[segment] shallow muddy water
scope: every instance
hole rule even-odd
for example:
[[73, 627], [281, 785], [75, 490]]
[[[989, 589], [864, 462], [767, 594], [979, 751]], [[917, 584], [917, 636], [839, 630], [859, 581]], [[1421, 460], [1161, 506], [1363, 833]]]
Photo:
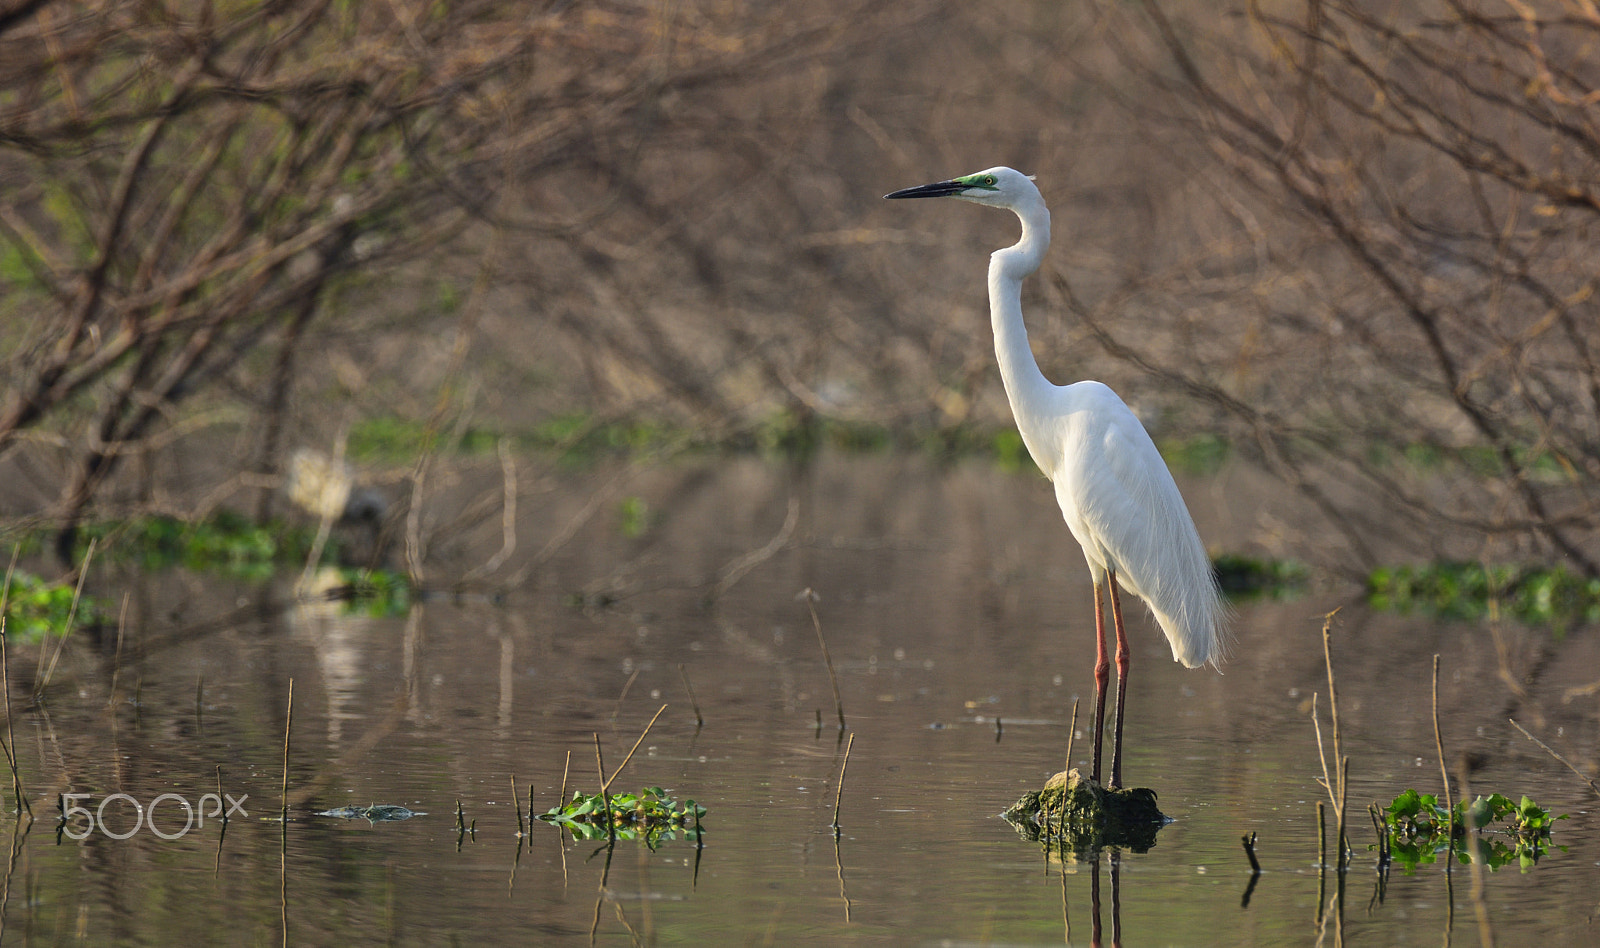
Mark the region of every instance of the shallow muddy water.
[[[1577, 777], [1510, 727], [1513, 717], [1590, 775], [1597, 771], [1600, 653], [1592, 627], [1551, 633], [1370, 613], [1352, 587], [1318, 584], [1296, 599], [1240, 604], [1227, 674], [1180, 668], [1141, 609], [1129, 609], [1134, 652], [1126, 731], [1126, 781], [1155, 789], [1171, 822], [1150, 851], [1062, 861], [1019, 837], [997, 814], [1063, 765], [1074, 699], [1084, 698], [1072, 763], [1086, 764], [1094, 650], [1088, 574], [1042, 480], [985, 467], [881, 457], [824, 459], [802, 470], [742, 459], [552, 475], [521, 491], [517, 550], [478, 584], [505, 594], [429, 598], [401, 617], [365, 618], [334, 604], [290, 604], [291, 577], [265, 586], [189, 574], [94, 573], [90, 591], [129, 607], [120, 663], [114, 634], [72, 640], [41, 704], [27, 702], [41, 659], [27, 646], [10, 652], [11, 729], [37, 821], [0, 827], [9, 844], [0, 935], [6, 944], [1029, 944], [1230, 945], [1593, 944], [1600, 940], [1600, 802]], [[1531, 869], [1376, 871], [1366, 804], [1441, 786], [1430, 712], [1430, 657], [1438, 652], [1445, 755], [1477, 793], [1527, 794], [1559, 814], [1554, 850]], [[681, 839], [604, 848], [536, 822], [519, 841], [517, 806], [554, 807], [562, 787], [596, 791], [595, 735], [611, 772], [661, 705], [667, 706], [611, 790], [657, 786], [707, 807], [703, 849]], [[1329, 737], [1321, 616], [1338, 605], [1334, 647], [1355, 856], [1346, 875], [1318, 872], [1316, 693]], [[1278, 530], [1294, 500], [1237, 502], [1238, 484], [1184, 484], [1209, 542], [1235, 550], [1256, 543], [1267, 511]], [[493, 516], [474, 532], [441, 533], [428, 558], [429, 581], [444, 582], [489, 559], [502, 543]], [[848, 731], [838, 729], [829, 679], [801, 590], [811, 588], [837, 673]], [[318, 811], [378, 803], [426, 814], [388, 824], [318, 817]], [[91, 828], [80, 815], [58, 836], [55, 801], [62, 792], [104, 820]], [[291, 681], [290, 821], [278, 823]], [[836, 838], [831, 825], [846, 733], [853, 737]], [[623, 496], [647, 509], [642, 532], [618, 526]], [[218, 793], [238, 807], [225, 829], [201, 801]], [[1263, 872], [1253, 883], [1240, 837], [1254, 831]], [[461, 471], [461, 497], [496, 474]], [[697, 728], [682, 676], [690, 679], [706, 723]], [[185, 830], [185, 800], [212, 818]], [[162, 794], [150, 825], [135, 818]], [[475, 832], [456, 831], [456, 803]]]

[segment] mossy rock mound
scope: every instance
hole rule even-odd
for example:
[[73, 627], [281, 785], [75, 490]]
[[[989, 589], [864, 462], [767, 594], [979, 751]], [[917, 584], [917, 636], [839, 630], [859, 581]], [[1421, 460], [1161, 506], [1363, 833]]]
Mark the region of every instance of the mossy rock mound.
[[1147, 788], [1115, 789], [1103, 788], [1092, 778], [1073, 769], [1051, 777], [1041, 790], [1028, 792], [1002, 814], [1018, 833], [1031, 841], [1040, 841], [1078, 853], [1091, 853], [1103, 847], [1114, 847], [1142, 853], [1154, 845], [1156, 834], [1169, 820], [1157, 807], [1155, 791]]

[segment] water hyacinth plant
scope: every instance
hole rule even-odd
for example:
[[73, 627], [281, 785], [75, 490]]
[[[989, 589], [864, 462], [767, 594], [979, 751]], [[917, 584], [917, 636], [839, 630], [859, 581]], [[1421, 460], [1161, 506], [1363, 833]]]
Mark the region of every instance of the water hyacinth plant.
[[680, 803], [659, 787], [646, 787], [638, 793], [588, 794], [576, 790], [567, 803], [549, 810], [537, 818], [570, 831], [579, 840], [605, 840], [612, 825], [618, 839], [640, 839], [653, 851], [661, 841], [682, 838], [699, 841], [703, 833], [701, 821], [708, 811], [690, 798]]
[[1434, 863], [1440, 854], [1454, 851], [1458, 860], [1465, 863], [1475, 858], [1493, 870], [1516, 861], [1525, 872], [1552, 848], [1551, 833], [1555, 821], [1567, 818], [1566, 814], [1555, 816], [1525, 795], [1517, 803], [1498, 793], [1468, 801], [1462, 800], [1449, 809], [1434, 795], [1408, 789], [1396, 797], [1383, 811], [1390, 857], [1408, 872], [1421, 865]]

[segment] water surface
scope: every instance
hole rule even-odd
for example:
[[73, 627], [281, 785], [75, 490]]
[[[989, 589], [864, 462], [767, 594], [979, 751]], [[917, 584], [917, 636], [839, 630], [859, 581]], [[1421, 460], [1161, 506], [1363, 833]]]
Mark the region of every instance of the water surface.
[[[1094, 656], [1088, 573], [1039, 478], [918, 458], [828, 458], [797, 469], [725, 459], [633, 471], [580, 471], [541, 482], [522, 496], [517, 552], [476, 587], [506, 595], [431, 598], [398, 618], [355, 616], [334, 603], [292, 605], [287, 579], [265, 587], [182, 573], [96, 573], [97, 593], [130, 606], [118, 662], [114, 634], [70, 643], [43, 701], [25, 700], [37, 676], [37, 653], [18, 647], [11, 655], [12, 730], [37, 820], [11, 833], [1, 933], [6, 944], [1091, 944], [1131, 945], [1594, 943], [1600, 871], [1595, 799], [1582, 781], [1510, 728], [1512, 716], [1589, 773], [1596, 771], [1597, 698], [1581, 689], [1600, 676], [1593, 629], [1548, 632], [1370, 613], [1352, 589], [1325, 583], [1290, 601], [1240, 604], [1235, 645], [1223, 676], [1170, 661], [1170, 652], [1141, 610], [1133, 609], [1126, 778], [1157, 792], [1172, 821], [1149, 852], [1049, 859], [997, 814], [1064, 764], [1074, 700], [1083, 699], [1072, 764], [1085, 765]], [[1477, 792], [1525, 793], [1570, 818], [1559, 824], [1556, 851], [1528, 872], [1435, 867], [1380, 877], [1364, 807], [1410, 787], [1440, 789], [1429, 693], [1431, 655], [1443, 656], [1440, 699], [1447, 758]], [[595, 735], [609, 773], [663, 703], [668, 706], [613, 789], [661, 786], [708, 807], [704, 845], [626, 843], [610, 851], [538, 823], [519, 841], [517, 807], [557, 804], [561, 787], [596, 790]], [[1326, 798], [1309, 710], [1315, 692], [1328, 730], [1322, 616], [1343, 607], [1334, 627], [1343, 746], [1356, 859], [1342, 881], [1319, 867], [1316, 801]], [[57, 836], [53, 800], [74, 792], [89, 809], [119, 792], [145, 805], [166, 792], [193, 800], [220, 791], [244, 800], [225, 832], [215, 819], [165, 840], [141, 825], [124, 797], [107, 804], [106, 825], [79, 841]], [[1292, 497], [1246, 504], [1225, 483], [1184, 484], [1209, 541], [1238, 548], [1256, 541], [1263, 510], [1293, 510]], [[444, 582], [483, 562], [501, 546], [498, 527], [439, 534], [429, 579]], [[341, 821], [313, 815], [345, 805], [399, 804], [427, 814], [404, 822]], [[840, 681], [848, 731], [842, 733], [803, 589], [811, 588]], [[637, 536], [619, 528], [615, 498], [636, 496], [652, 512]], [[290, 822], [278, 822], [291, 679]], [[853, 737], [837, 835], [830, 827], [846, 734]], [[1255, 832], [1263, 874], [1252, 881], [1239, 837]], [[169, 798], [155, 821], [169, 837], [185, 813]], [[706, 722], [698, 728], [678, 668], [687, 672]]]

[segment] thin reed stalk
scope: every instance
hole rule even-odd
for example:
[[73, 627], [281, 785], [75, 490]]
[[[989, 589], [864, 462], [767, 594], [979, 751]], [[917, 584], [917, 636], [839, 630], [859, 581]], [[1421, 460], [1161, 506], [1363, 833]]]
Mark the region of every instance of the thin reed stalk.
[[1071, 718], [1065, 765], [1063, 771], [1064, 773], [1072, 770], [1072, 759], [1075, 740], [1080, 698], [1075, 698]]
[[1449, 833], [1445, 869], [1446, 873], [1451, 872], [1451, 865], [1454, 861], [1455, 817], [1451, 784], [1447, 769], [1439, 719], [1438, 683], [1440, 664], [1440, 654], [1434, 653], [1432, 660], [1432, 721], [1444, 793]]
[[840, 831], [839, 815], [841, 805], [843, 785], [854, 737], [853, 732], [849, 737], [846, 747], [836, 790], [836, 797], [832, 825], [837, 837]]
[[[3, 606], [4, 597], [0, 595], [0, 681], [3, 681], [3, 696], [6, 719], [6, 731], [5, 754], [12, 778], [13, 793], [17, 801], [18, 813], [25, 811], [32, 817], [31, 805], [25, 795], [21, 782], [18, 761], [16, 756], [9, 687], [9, 673], [6, 642], [6, 623]], [[8, 571], [7, 580], [7, 593], [9, 589], [10, 575]]]
[[1346, 867], [1349, 850], [1346, 828], [1346, 792], [1349, 763], [1349, 757], [1343, 757], [1340, 763], [1340, 792], [1337, 816], [1337, 841], [1339, 849], [1337, 864], [1342, 874]]
[[1319, 760], [1322, 770], [1322, 776], [1318, 781], [1328, 792], [1330, 805], [1337, 806], [1337, 797], [1334, 784], [1328, 764], [1326, 751], [1324, 746], [1318, 713], [1318, 694], [1313, 693], [1312, 718], [1319, 755]]
[[608, 833], [608, 838], [613, 845], [615, 842], [615, 828], [610, 809], [608, 789], [609, 785], [605, 777], [605, 773], [601, 743], [598, 733], [593, 731], [593, 737], [597, 762], [597, 770], [600, 783], [600, 791]]
[[[1331, 652], [1331, 625], [1334, 617], [1339, 610], [1335, 609], [1325, 615], [1325, 620], [1322, 629], [1322, 637], [1329, 688], [1329, 708], [1333, 737], [1333, 751], [1335, 762], [1343, 759], [1337, 702], [1337, 694]], [[1342, 774], [1336, 795], [1343, 796], [1344, 790]]]
[[31, 806], [23, 792], [17, 758], [14, 750], [15, 744], [9, 688], [9, 674], [6, 645], [6, 611], [9, 605], [9, 596], [20, 551], [20, 544], [14, 544], [13, 553], [0, 590], [0, 678], [3, 682], [4, 709], [6, 716], [6, 729], [5, 754], [12, 778], [13, 792], [17, 800], [18, 813], [25, 811], [32, 817]]
[[1384, 817], [1382, 811], [1376, 802], [1369, 804], [1368, 811], [1373, 824], [1377, 839], [1378, 853], [1378, 861], [1380, 869], [1389, 863], [1389, 840]]
[[[610, 785], [626, 766], [653, 726], [656, 721], [669, 705], [663, 704], [647, 724], [622, 762], [608, 779], [602, 770], [601, 774], [602, 784], [602, 793], [603, 799]], [[598, 737], [596, 736], [598, 757]]]
[[821, 649], [829, 675], [836, 706], [836, 711], [841, 731], [847, 728], [837, 677], [825, 640], [815, 606], [815, 601], [820, 597], [809, 587], [800, 594], [807, 606]]
[[1326, 614], [1321, 631], [1325, 663], [1329, 689], [1329, 709], [1332, 733], [1334, 771], [1330, 774], [1317, 712], [1316, 695], [1313, 696], [1312, 719], [1316, 735], [1323, 776], [1320, 781], [1328, 791], [1336, 815], [1337, 827], [1337, 865], [1342, 872], [1346, 864], [1346, 854], [1349, 850], [1345, 818], [1346, 814], [1347, 784], [1349, 757], [1343, 754], [1338, 712], [1337, 691], [1331, 652], [1331, 625], [1339, 609], [1335, 609]]
[[1319, 836], [1319, 867], [1326, 868], [1326, 805], [1319, 800], [1316, 806]]
[[114, 708], [116, 704], [120, 674], [121, 659], [130, 594], [125, 591], [119, 615], [117, 634], [117, 641], [107, 707]]
[[281, 820], [287, 825], [289, 806], [287, 792], [289, 777], [289, 764], [291, 748], [291, 742], [294, 678], [289, 678], [285, 733], [283, 747], [283, 764], [281, 798]]
[[1586, 782], [1590, 789], [1600, 796], [1600, 785], [1586, 775], [1565, 758], [1529, 732], [1513, 719], [1508, 719], [1512, 726], [1556, 760], [1564, 765], [1577, 776]]
[[0, 588], [0, 616], [4, 616], [5, 612], [9, 605], [9, 594], [20, 552], [20, 542], [13, 546], [13, 554], [5, 574], [3, 588]]
[[704, 722], [696, 696], [683, 663], [678, 663], [677, 668], [679, 672], [696, 718], [697, 728], [703, 727]]
[[[80, 566], [74, 593], [66, 623], [48, 666], [36, 684], [34, 691], [35, 700], [39, 699], [48, 687], [71, 632], [79, 609], [85, 581], [96, 549], [98, 538], [92, 538], [87, 548], [84, 560]], [[44, 653], [46, 646], [41, 646], [41, 659]]]

